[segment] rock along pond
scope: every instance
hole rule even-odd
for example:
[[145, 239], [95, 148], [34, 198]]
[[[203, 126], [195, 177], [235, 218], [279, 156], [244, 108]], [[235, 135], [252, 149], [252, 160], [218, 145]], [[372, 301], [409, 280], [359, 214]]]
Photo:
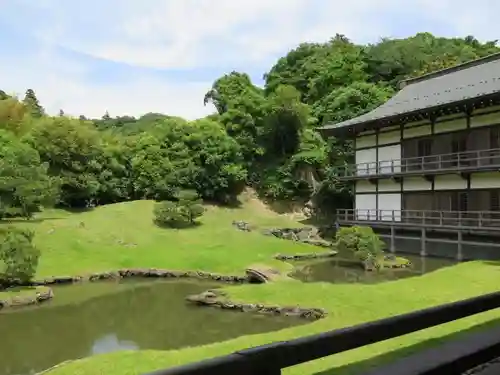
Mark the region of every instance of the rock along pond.
[[55, 299], [38, 306], [6, 309], [0, 314], [0, 331], [2, 339], [0, 343], [0, 375], [23, 375], [34, 374], [64, 361], [120, 350], [156, 349], [165, 350], [223, 341], [243, 335], [267, 332], [307, 323], [306, 319], [278, 316], [270, 316], [199, 307], [186, 303], [184, 297], [220, 286], [205, 282], [169, 281], [126, 281], [121, 283], [111, 282], [99, 282], [53, 287]]

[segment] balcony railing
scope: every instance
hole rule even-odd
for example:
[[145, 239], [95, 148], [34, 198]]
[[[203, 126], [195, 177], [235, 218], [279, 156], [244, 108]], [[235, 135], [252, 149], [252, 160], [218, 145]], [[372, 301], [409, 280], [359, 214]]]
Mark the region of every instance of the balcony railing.
[[465, 171], [484, 170], [500, 168], [500, 149], [491, 149], [487, 150], [480, 150], [416, 157], [382, 161], [376, 162], [368, 162], [355, 164], [339, 167], [336, 170], [338, 178], [342, 180], [367, 178], [374, 177], [431, 174], [440, 174], [444, 173]]
[[500, 211], [444, 211], [422, 210], [406, 210], [364, 209], [339, 209], [337, 212], [337, 220], [340, 224], [345, 223], [356, 223], [363, 222], [369, 224], [397, 224], [398, 226], [444, 228], [442, 229], [458, 228], [474, 230], [474, 229], [491, 230], [500, 231]]

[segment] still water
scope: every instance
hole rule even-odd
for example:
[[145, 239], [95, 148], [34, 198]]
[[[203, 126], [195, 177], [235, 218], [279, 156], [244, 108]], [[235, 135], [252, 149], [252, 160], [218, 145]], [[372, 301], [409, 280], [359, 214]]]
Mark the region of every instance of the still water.
[[215, 286], [207, 284], [174, 281], [138, 282], [128, 281], [124, 283], [87, 283], [79, 285], [54, 287], [54, 300], [38, 307], [7, 310], [0, 314], [0, 375], [21, 375], [34, 374], [64, 361], [120, 350], [156, 349], [167, 350], [222, 341], [244, 335], [267, 332], [305, 323], [303, 319], [287, 317], [276, 317], [198, 307], [186, 303], [184, 299], [187, 295], [199, 293]]
[[385, 269], [379, 272], [374, 272], [366, 271], [356, 262], [351, 258], [339, 253], [336, 257], [326, 261], [322, 260], [308, 263], [302, 262], [295, 263], [296, 269], [291, 276], [304, 282], [356, 283], [370, 284], [383, 282], [421, 275], [438, 269], [456, 264], [455, 260], [447, 259], [415, 256], [406, 254], [400, 255], [411, 261], [412, 265], [410, 269]]

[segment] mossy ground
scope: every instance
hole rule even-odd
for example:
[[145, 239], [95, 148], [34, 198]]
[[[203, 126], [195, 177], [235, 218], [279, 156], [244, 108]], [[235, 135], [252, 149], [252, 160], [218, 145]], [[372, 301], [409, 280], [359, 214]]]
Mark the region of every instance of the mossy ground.
[[[246, 266], [256, 263], [270, 265], [284, 270], [291, 265], [271, 259], [275, 253], [291, 254], [316, 251], [310, 246], [264, 236], [258, 233], [247, 233], [236, 230], [231, 225], [232, 220], [244, 220], [262, 227], [292, 225], [286, 217], [277, 215], [252, 202], [247, 202], [240, 209], [210, 207], [197, 228], [180, 230], [159, 229], [152, 224], [152, 202], [142, 201], [107, 206], [83, 213], [46, 212], [37, 222], [18, 224], [32, 226], [36, 232], [36, 244], [43, 251], [38, 276], [81, 274], [127, 267], [149, 267], [190, 270], [195, 269], [232, 274], [242, 274]], [[281, 280], [271, 284], [232, 286], [225, 288], [233, 301], [325, 308], [329, 314], [327, 318], [305, 325], [270, 333], [242, 337], [221, 343], [173, 351], [127, 351], [101, 355], [71, 362], [48, 372], [53, 375], [139, 374], [170, 366], [225, 354], [248, 347], [331, 330], [498, 290], [500, 264], [485, 262], [468, 262], [422, 276], [374, 285], [313, 283], [304, 283], [294, 280]], [[284, 374], [355, 374], [361, 369], [405, 355], [482, 324], [496, 324], [500, 316], [498, 310], [486, 313], [298, 366], [285, 370]]]

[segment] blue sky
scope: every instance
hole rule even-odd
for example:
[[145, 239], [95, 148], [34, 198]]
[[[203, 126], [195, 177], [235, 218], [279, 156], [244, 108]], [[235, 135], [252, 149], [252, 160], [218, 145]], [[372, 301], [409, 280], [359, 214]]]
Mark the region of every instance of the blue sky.
[[306, 41], [324, 42], [337, 33], [341, 33], [360, 43], [375, 42], [382, 37], [405, 37], [420, 31], [427, 31], [444, 36], [463, 36], [471, 34], [482, 40], [500, 39], [500, 26], [495, 18], [500, 12], [500, 2], [493, 0], [477, 0], [473, 3], [459, 0], [268, 0], [0, 0], [0, 89], [22, 95], [27, 88], [33, 88], [49, 113], [57, 113], [60, 108], [73, 115], [101, 116], [107, 109], [112, 116], [125, 114], [138, 115], [149, 112], [161, 112], [193, 119], [212, 113], [213, 107], [203, 105], [203, 96], [217, 77], [233, 70], [248, 72], [256, 84], [262, 84], [262, 76], [277, 59], [299, 43]]

